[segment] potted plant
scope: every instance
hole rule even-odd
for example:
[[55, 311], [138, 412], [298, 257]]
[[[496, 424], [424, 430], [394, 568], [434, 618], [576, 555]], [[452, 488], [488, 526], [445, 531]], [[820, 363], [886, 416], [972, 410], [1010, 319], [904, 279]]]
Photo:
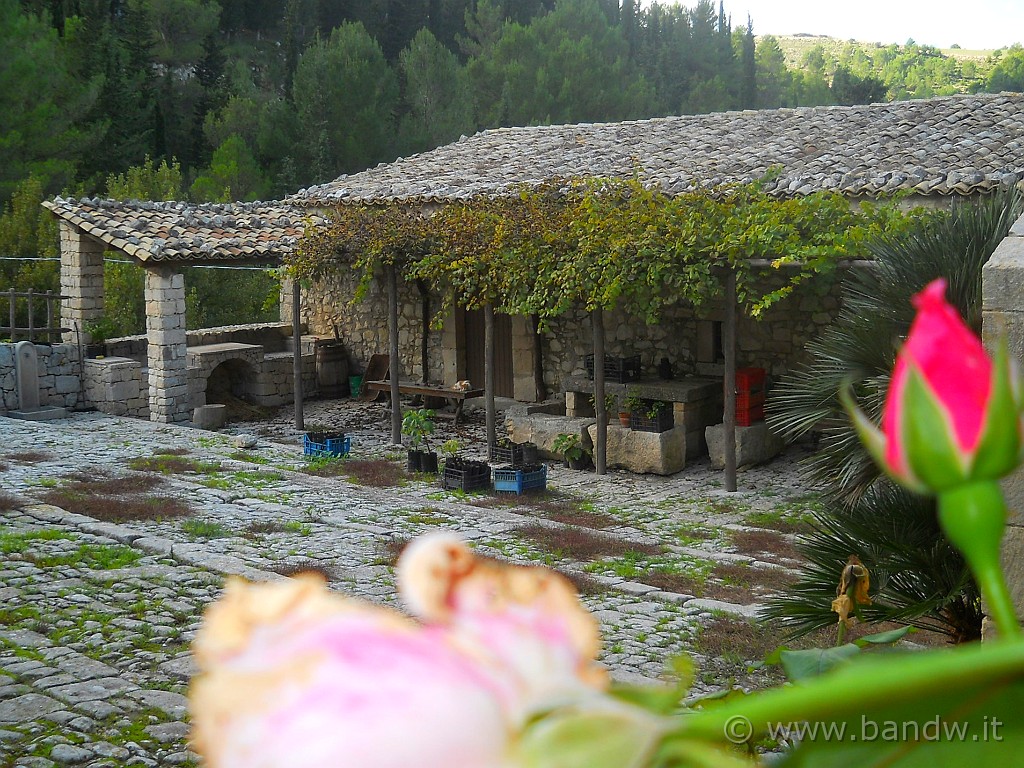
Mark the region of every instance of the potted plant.
[[[606, 392], [604, 400], [605, 402], [605, 414], [606, 422], [610, 422], [612, 413], [616, 413], [618, 397], [615, 392]], [[596, 417], [597, 407], [597, 403], [596, 396], [592, 394], [590, 397], [590, 402]]]
[[454, 438], [443, 442], [440, 446], [440, 450], [445, 459], [446, 464], [451, 461], [456, 459], [463, 446], [459, 440]]
[[562, 455], [565, 461], [565, 465], [572, 469], [585, 469], [588, 463], [588, 455], [582, 444], [580, 436], [576, 434], [561, 433], [557, 435], [553, 444], [553, 450]]
[[420, 409], [407, 411], [403, 416], [401, 432], [409, 438], [408, 462], [407, 467], [409, 472], [426, 472], [437, 474], [438, 470], [437, 454], [428, 450], [421, 450], [428, 448], [428, 436], [434, 432], [435, 425], [433, 420], [436, 414], [432, 409]]
[[458, 440], [452, 439], [442, 444], [441, 450], [445, 457], [445, 463], [441, 481], [442, 488], [467, 492], [489, 488], [491, 483], [491, 468], [486, 462], [462, 458], [459, 453], [463, 446]]
[[638, 431], [659, 433], [672, 429], [674, 425], [674, 415], [672, 403], [663, 400], [641, 400], [641, 404], [631, 412], [631, 429]]
[[636, 388], [630, 388], [628, 391], [618, 415], [619, 415], [620, 425], [626, 427], [631, 427], [631, 414], [635, 412], [640, 412], [644, 405], [644, 401]]

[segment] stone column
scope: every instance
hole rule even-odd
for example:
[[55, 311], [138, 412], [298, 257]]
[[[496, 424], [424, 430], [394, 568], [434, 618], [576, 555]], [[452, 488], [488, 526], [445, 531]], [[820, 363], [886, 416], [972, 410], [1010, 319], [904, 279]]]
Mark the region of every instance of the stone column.
[[[1013, 226], [1008, 237], [1002, 241], [983, 270], [983, 336], [986, 346], [991, 349], [1004, 337], [1008, 340], [1010, 351], [1018, 361], [1024, 361], [1024, 258], [1024, 215]], [[1003, 566], [1019, 617], [1024, 619], [1024, 471], [1020, 468], [1002, 482], [1009, 510], [1008, 526], [1003, 544]]]
[[79, 228], [61, 219], [59, 224], [60, 232], [61, 276], [61, 294], [67, 297], [61, 304], [61, 325], [73, 329], [62, 336], [65, 343], [75, 343], [79, 340], [75, 333], [76, 326], [81, 336], [83, 345], [92, 341], [84, 327], [86, 323], [102, 316], [104, 300], [103, 273], [103, 244], [87, 235]]
[[166, 266], [146, 266], [145, 282], [148, 350], [150, 419], [161, 423], [190, 421], [192, 404], [189, 388], [186, 350], [185, 289], [183, 275]]

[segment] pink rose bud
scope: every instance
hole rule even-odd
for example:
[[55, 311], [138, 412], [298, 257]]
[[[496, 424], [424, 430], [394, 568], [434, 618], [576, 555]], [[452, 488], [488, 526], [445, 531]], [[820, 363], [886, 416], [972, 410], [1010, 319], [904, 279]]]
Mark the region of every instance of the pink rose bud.
[[964, 324], [957, 312], [945, 299], [946, 281], [938, 278], [912, 299], [918, 311], [908, 337], [897, 358], [884, 407], [881, 433], [852, 405], [848, 391], [843, 395], [857, 428], [876, 461], [895, 479], [913, 490], [939, 492], [969, 482], [999, 478], [1013, 469], [1019, 459], [1022, 427], [1017, 376], [1004, 346], [991, 361], [977, 336]]
[[432, 536], [417, 541], [399, 563], [399, 588], [423, 624], [391, 610], [334, 595], [313, 575], [266, 585], [230, 581], [224, 596], [208, 610], [193, 649], [200, 672], [190, 691], [194, 745], [210, 768], [336, 768], [343, 765], [364, 768], [497, 768], [525, 765], [516, 739], [532, 717], [552, 703], [582, 703], [601, 696], [607, 678], [593, 660], [598, 646], [596, 623], [578, 603], [569, 582], [544, 569], [507, 566], [479, 559], [453, 536]]

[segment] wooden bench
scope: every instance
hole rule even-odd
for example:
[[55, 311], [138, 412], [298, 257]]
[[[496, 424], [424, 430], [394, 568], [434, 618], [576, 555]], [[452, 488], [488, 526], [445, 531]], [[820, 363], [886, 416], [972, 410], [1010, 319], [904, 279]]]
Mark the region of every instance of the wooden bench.
[[[483, 396], [484, 389], [471, 389], [463, 391], [455, 390], [446, 387], [410, 382], [399, 382], [399, 393], [404, 394], [438, 398], [454, 402], [455, 406], [454, 419], [454, 424], [458, 424], [461, 418], [464, 403], [466, 399]], [[364, 381], [363, 386], [370, 391], [381, 392], [391, 392], [391, 382], [387, 380], [382, 381]]]

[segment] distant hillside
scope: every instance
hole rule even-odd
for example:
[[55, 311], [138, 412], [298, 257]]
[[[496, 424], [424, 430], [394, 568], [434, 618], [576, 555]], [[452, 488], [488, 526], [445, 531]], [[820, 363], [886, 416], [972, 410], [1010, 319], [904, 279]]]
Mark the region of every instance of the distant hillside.
[[[785, 55], [787, 65], [793, 68], [802, 68], [805, 54], [816, 46], [821, 46], [826, 54], [838, 59], [845, 48], [850, 45], [856, 46], [869, 54], [874, 51], [887, 47], [880, 43], [838, 39], [824, 35], [797, 34], [784, 36], [774, 35]], [[970, 61], [983, 65], [995, 51], [991, 49], [985, 50], [973, 50], [954, 48], [943, 48], [938, 50], [945, 56], [961, 61]]]

